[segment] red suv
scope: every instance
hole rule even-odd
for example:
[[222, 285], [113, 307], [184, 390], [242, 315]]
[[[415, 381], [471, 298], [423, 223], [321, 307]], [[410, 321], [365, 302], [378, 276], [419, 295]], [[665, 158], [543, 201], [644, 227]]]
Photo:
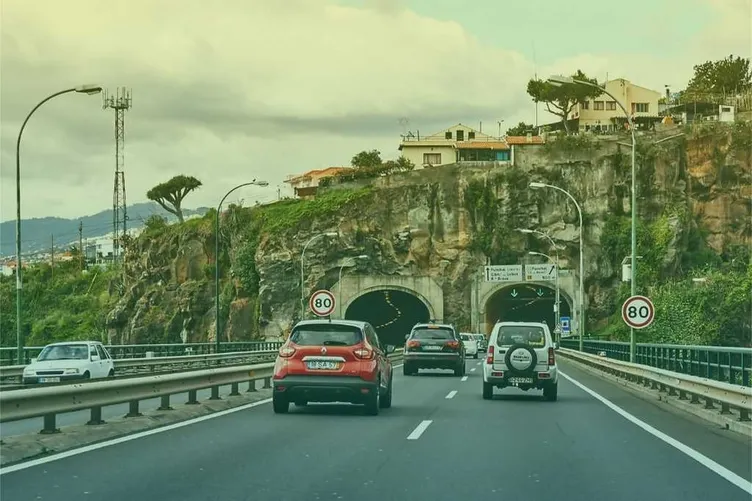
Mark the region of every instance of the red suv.
[[390, 408], [392, 403], [393, 373], [392, 365], [387, 355], [395, 350], [393, 345], [382, 346], [374, 329], [369, 323], [360, 321], [323, 319], [301, 321], [295, 325], [287, 342], [281, 347], [275, 364], [273, 380], [273, 409], [275, 413], [288, 413], [290, 402], [302, 407], [309, 402], [346, 402], [365, 405], [367, 414], [377, 415], [380, 408]]

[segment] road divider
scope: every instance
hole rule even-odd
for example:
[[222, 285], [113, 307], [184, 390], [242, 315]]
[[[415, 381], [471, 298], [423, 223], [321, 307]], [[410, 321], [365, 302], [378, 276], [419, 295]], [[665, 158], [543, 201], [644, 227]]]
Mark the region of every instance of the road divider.
[[748, 435], [752, 429], [750, 425], [750, 416], [752, 412], [752, 388], [674, 372], [638, 364], [617, 360], [565, 348], [561, 348], [556, 352], [564, 357], [633, 385], [649, 390], [656, 390], [661, 396], [661, 400], [673, 403], [681, 402], [689, 405], [682, 406], [687, 410], [695, 409], [705, 411], [692, 413], [705, 418], [708, 411], [718, 410], [717, 417], [723, 416], [726, 421], [740, 423], [735, 426], [726, 426]]

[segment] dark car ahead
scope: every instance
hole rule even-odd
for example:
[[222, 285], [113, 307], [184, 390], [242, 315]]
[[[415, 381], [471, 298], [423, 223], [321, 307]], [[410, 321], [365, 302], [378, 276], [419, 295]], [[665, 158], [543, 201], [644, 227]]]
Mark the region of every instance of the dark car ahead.
[[388, 357], [395, 347], [391, 345], [382, 345], [374, 328], [367, 322], [347, 320], [304, 320], [295, 325], [288, 340], [280, 349], [275, 365], [273, 380], [273, 409], [275, 413], [287, 413], [291, 402], [304, 407], [309, 402], [343, 402], [365, 405], [366, 414], [377, 415], [380, 408], [390, 408], [392, 403], [393, 373], [392, 364]]
[[408, 375], [416, 375], [420, 369], [451, 369], [457, 377], [465, 375], [465, 348], [456, 329], [450, 324], [426, 323], [415, 325], [406, 339], [403, 362], [403, 374]]

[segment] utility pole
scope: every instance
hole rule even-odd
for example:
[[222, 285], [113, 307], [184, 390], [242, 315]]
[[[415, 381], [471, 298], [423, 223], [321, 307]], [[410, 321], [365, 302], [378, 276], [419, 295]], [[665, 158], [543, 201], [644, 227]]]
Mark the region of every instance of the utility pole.
[[51, 235], [51, 276], [54, 281], [54, 235]]
[[83, 243], [82, 233], [83, 227], [82, 222], [80, 219], [78, 231], [79, 233], [79, 262], [81, 270], [85, 269], [84, 268], [83, 263], [83, 252], [84, 254]]

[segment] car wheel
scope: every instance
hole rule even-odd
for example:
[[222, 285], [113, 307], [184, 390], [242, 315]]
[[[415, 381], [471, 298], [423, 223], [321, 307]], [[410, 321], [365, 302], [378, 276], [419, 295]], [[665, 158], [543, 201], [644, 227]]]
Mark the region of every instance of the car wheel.
[[493, 397], [493, 385], [489, 383], [483, 382], [483, 387], [482, 398], [485, 400], [491, 400]]
[[90, 373], [89, 371], [85, 371], [82, 376], [84, 380], [85, 379], [90, 379], [91, 377]]
[[456, 376], [464, 376], [465, 372], [465, 363], [464, 359], [463, 359], [460, 366], [456, 368], [455, 367], [454, 374]]
[[108, 372], [108, 377], [114, 377], [115, 375], [114, 369], [110, 369], [109, 374]]
[[413, 374], [413, 370], [412, 366], [407, 363], [404, 363], [403, 366], [403, 375], [408, 376], [414, 375]]
[[367, 415], [378, 415], [380, 407], [380, 380], [376, 387], [376, 391], [374, 391], [368, 395], [365, 405], [365, 411]]
[[558, 383], [554, 383], [544, 387], [543, 392], [544, 399], [548, 401], [556, 401], [558, 396]]
[[275, 414], [283, 414], [288, 413], [290, 404], [286, 397], [280, 395], [274, 394], [273, 397], [273, 410]]
[[390, 377], [390, 379], [386, 393], [380, 398], [379, 404], [382, 409], [390, 408], [392, 404], [393, 382], [393, 377]]
[[473, 356], [474, 359], [478, 359], [478, 353], [476, 352]]

